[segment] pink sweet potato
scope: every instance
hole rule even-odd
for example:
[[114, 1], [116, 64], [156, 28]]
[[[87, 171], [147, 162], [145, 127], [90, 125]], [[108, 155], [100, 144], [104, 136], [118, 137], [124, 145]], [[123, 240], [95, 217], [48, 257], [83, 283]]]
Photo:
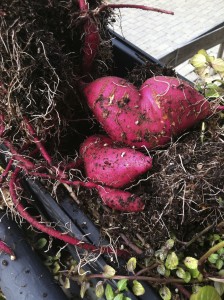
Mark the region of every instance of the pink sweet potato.
[[95, 135], [86, 139], [82, 145], [81, 144], [80, 153], [83, 159], [86, 173], [87, 176], [90, 180], [98, 183], [116, 188], [120, 188], [130, 184], [138, 177], [146, 172], [151, 168], [152, 164], [152, 160], [150, 156], [147, 156], [140, 152], [130, 148], [126, 147], [121, 147], [116, 144], [109, 138], [105, 136], [101, 135]]
[[107, 187], [103, 187], [99, 186], [97, 189], [100, 196], [105, 204], [111, 208], [114, 209], [122, 211], [131, 212], [136, 212], [141, 211], [143, 210], [145, 205], [144, 204], [141, 198], [129, 192], [120, 190], [112, 189]]
[[84, 87], [84, 93], [90, 107], [93, 111], [96, 117], [104, 129], [113, 140], [122, 142], [132, 146], [140, 147], [145, 146], [150, 149], [165, 145], [172, 137], [180, 134], [211, 114], [211, 110], [209, 102], [199, 93], [185, 81], [173, 77], [157, 76], [149, 79], [145, 81], [139, 90], [133, 85], [122, 78], [109, 76], [98, 79]]

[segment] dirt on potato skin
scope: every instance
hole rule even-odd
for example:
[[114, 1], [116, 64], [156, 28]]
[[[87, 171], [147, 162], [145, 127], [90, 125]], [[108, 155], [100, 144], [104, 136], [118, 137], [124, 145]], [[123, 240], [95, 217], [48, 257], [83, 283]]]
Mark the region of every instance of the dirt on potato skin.
[[[201, 123], [195, 128], [190, 131], [185, 133], [179, 138], [171, 143], [168, 147], [151, 152], [153, 159], [153, 168], [134, 185], [129, 190], [142, 196], [145, 202], [145, 207], [143, 211], [138, 213], [129, 213], [114, 211], [104, 206], [96, 193], [90, 195], [88, 191], [83, 191], [78, 197], [81, 203], [80, 206], [99, 228], [103, 236], [115, 241], [118, 239], [118, 245], [126, 245], [121, 236], [125, 236], [130, 242], [137, 245], [142, 249], [146, 256], [153, 253], [160, 248], [164, 244], [166, 240], [172, 237], [176, 237], [177, 241], [176, 247], [182, 248], [184, 242], [188, 242], [198, 233], [210, 225], [214, 225], [212, 230], [217, 231], [216, 226], [223, 221], [224, 215], [224, 142], [223, 121], [217, 114], [206, 121], [206, 131], [201, 133]], [[132, 255], [137, 255], [134, 251]]]

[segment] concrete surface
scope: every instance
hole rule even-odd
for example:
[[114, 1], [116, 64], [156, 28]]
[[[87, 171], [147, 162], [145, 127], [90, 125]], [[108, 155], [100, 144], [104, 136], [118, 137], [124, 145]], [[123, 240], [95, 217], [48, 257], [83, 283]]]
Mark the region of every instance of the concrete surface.
[[[171, 1], [153, 0], [140, 0], [136, 1], [132, 0], [110, 0], [106, 2], [121, 4], [140, 4], [149, 6], [173, 11], [175, 15], [169, 15], [137, 9], [124, 8], [115, 10], [116, 18], [116, 22], [113, 24], [112, 29], [134, 44], [148, 53], [158, 59], [169, 53], [216, 26], [224, 21], [224, 0], [175, 0]], [[184, 75], [191, 73], [191, 69], [185, 62], [181, 68]], [[214, 50], [214, 56], [217, 52], [217, 46], [212, 51]]]

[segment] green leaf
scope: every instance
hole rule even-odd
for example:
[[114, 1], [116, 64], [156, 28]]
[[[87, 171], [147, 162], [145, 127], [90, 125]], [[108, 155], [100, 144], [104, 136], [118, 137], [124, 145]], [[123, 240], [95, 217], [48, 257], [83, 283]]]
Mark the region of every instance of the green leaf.
[[222, 72], [220, 73], [224, 72], [224, 60], [220, 58], [216, 58], [211, 62], [213, 69], [217, 72]]
[[57, 274], [59, 271], [61, 267], [60, 266], [58, 262], [54, 262], [53, 274]]
[[206, 58], [206, 59], [208, 63], [212, 63], [215, 59], [215, 57], [213, 56], [208, 55]]
[[208, 261], [213, 264], [215, 264], [218, 259], [219, 259], [219, 255], [216, 253], [211, 254], [208, 258]]
[[133, 283], [132, 292], [133, 290], [134, 295], [139, 296], [143, 295], [145, 293], [145, 289], [144, 288], [140, 282], [136, 280], [134, 280]]
[[114, 297], [114, 300], [123, 300], [123, 296], [124, 297], [122, 293], [119, 294]]
[[197, 293], [193, 294], [190, 298], [190, 300], [221, 300], [221, 298], [220, 296], [214, 287], [210, 286], [203, 286]]
[[155, 253], [155, 257], [157, 257], [162, 261], [164, 261], [167, 256], [167, 251], [168, 253], [167, 248], [166, 250], [164, 246], [164, 249], [162, 246], [162, 248], [156, 251]]
[[166, 269], [164, 265], [162, 264], [161, 264], [157, 266], [157, 272], [161, 275], [165, 275]]
[[41, 238], [36, 242], [34, 247], [39, 250], [42, 249], [46, 246], [47, 242], [48, 242], [47, 239], [43, 238]]
[[206, 50], [204, 49], [200, 49], [197, 53], [197, 54], [201, 54], [205, 56], [206, 58], [208, 55], [208, 54]]
[[206, 66], [206, 58], [203, 54], [199, 53], [197, 54], [196, 54], [190, 59], [190, 63], [196, 68], [201, 68]]
[[199, 68], [195, 68], [195, 70], [194, 70], [201, 78], [205, 78], [209, 73], [209, 68], [206, 66]]
[[126, 290], [127, 289], [127, 285], [128, 279], [122, 279], [117, 282], [117, 287], [120, 292]]
[[103, 275], [105, 278], [112, 278], [115, 274], [116, 273], [115, 269], [108, 265], [105, 265], [103, 269], [104, 270]]
[[112, 288], [108, 283], [106, 286], [105, 292], [106, 300], [113, 300], [114, 298], [114, 293]]
[[96, 295], [98, 298], [102, 298], [104, 294], [104, 290], [103, 281], [98, 281], [100, 282], [97, 282], [95, 290]]
[[223, 255], [224, 255], [224, 248], [220, 248], [217, 252], [220, 256]]
[[185, 266], [189, 269], [197, 269], [198, 265], [198, 260], [192, 257], [186, 257], [184, 261]]
[[198, 269], [190, 269], [189, 271], [191, 275], [191, 277], [195, 279], [198, 278], [198, 277], [200, 273]]
[[47, 266], [51, 266], [52, 265], [54, 261], [53, 262], [53, 257], [51, 256], [47, 256], [46, 261], [45, 259], [44, 264]]
[[172, 295], [170, 289], [167, 287], [165, 286], [159, 289], [159, 293], [162, 299], [165, 300], [171, 300]]
[[191, 274], [189, 272], [185, 272], [185, 275], [183, 279], [186, 283], [190, 282], [191, 278]]
[[205, 92], [205, 97], [208, 98], [218, 98], [220, 95], [217, 90], [211, 89], [206, 89]]
[[183, 268], [181, 268], [179, 267], [176, 272], [177, 277], [181, 278], [182, 280], [185, 276], [185, 272], [186, 273]]
[[172, 239], [170, 239], [166, 241], [165, 246], [168, 250], [171, 250], [173, 248], [175, 241]]
[[[90, 285], [89, 282], [83, 281], [81, 285], [80, 292], [81, 299], [82, 298], [84, 298], [86, 292]], [[111, 300], [113, 300], [112, 298]]]
[[135, 257], [133, 257], [129, 259], [127, 263], [127, 270], [132, 273], [133, 273], [136, 267], [137, 263], [137, 261]]
[[166, 268], [164, 276], [167, 277], [169, 277], [171, 273], [171, 270], [167, 269]]
[[[224, 282], [219, 282], [215, 281], [214, 284], [214, 286], [219, 295], [222, 296], [224, 293]], [[220, 270], [218, 273], [219, 275], [224, 277], [224, 270]]]
[[173, 270], [177, 268], [179, 261], [177, 256], [175, 252], [171, 252], [167, 257], [165, 263], [166, 268], [170, 270]]
[[215, 264], [217, 269], [220, 270], [223, 266], [224, 263], [222, 259], [218, 259], [216, 262], [216, 264]]
[[66, 289], [70, 289], [71, 285], [70, 283], [70, 279], [67, 277], [66, 276], [64, 281], [63, 288]]

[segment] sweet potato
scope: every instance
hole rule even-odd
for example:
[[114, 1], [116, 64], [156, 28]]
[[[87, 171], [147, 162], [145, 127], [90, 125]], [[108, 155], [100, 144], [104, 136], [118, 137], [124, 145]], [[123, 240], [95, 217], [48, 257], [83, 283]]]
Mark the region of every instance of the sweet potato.
[[83, 159], [86, 173], [87, 176], [90, 180], [98, 183], [116, 188], [120, 188], [130, 184], [138, 177], [146, 172], [151, 168], [152, 164], [152, 160], [150, 156], [147, 156], [140, 152], [130, 148], [126, 147], [122, 147], [116, 144], [109, 138], [105, 136], [101, 135], [95, 135], [86, 139], [82, 145], [80, 149], [80, 153]]
[[174, 77], [156, 76], [145, 81], [139, 90], [133, 85], [122, 78], [109, 76], [98, 79], [87, 85], [84, 89], [84, 93], [90, 107], [93, 111], [96, 117], [104, 129], [113, 140], [122, 142], [128, 145], [139, 147], [145, 146], [150, 149], [164, 145], [169, 142], [172, 137], [180, 134], [211, 114], [211, 110], [209, 102], [191, 86], [185, 81]]
[[135, 212], [142, 211], [144, 208], [144, 203], [140, 197], [127, 191], [118, 190], [106, 187], [99, 186], [97, 189], [100, 196], [104, 203], [111, 208], [114, 209], [122, 211], [131, 212]]

